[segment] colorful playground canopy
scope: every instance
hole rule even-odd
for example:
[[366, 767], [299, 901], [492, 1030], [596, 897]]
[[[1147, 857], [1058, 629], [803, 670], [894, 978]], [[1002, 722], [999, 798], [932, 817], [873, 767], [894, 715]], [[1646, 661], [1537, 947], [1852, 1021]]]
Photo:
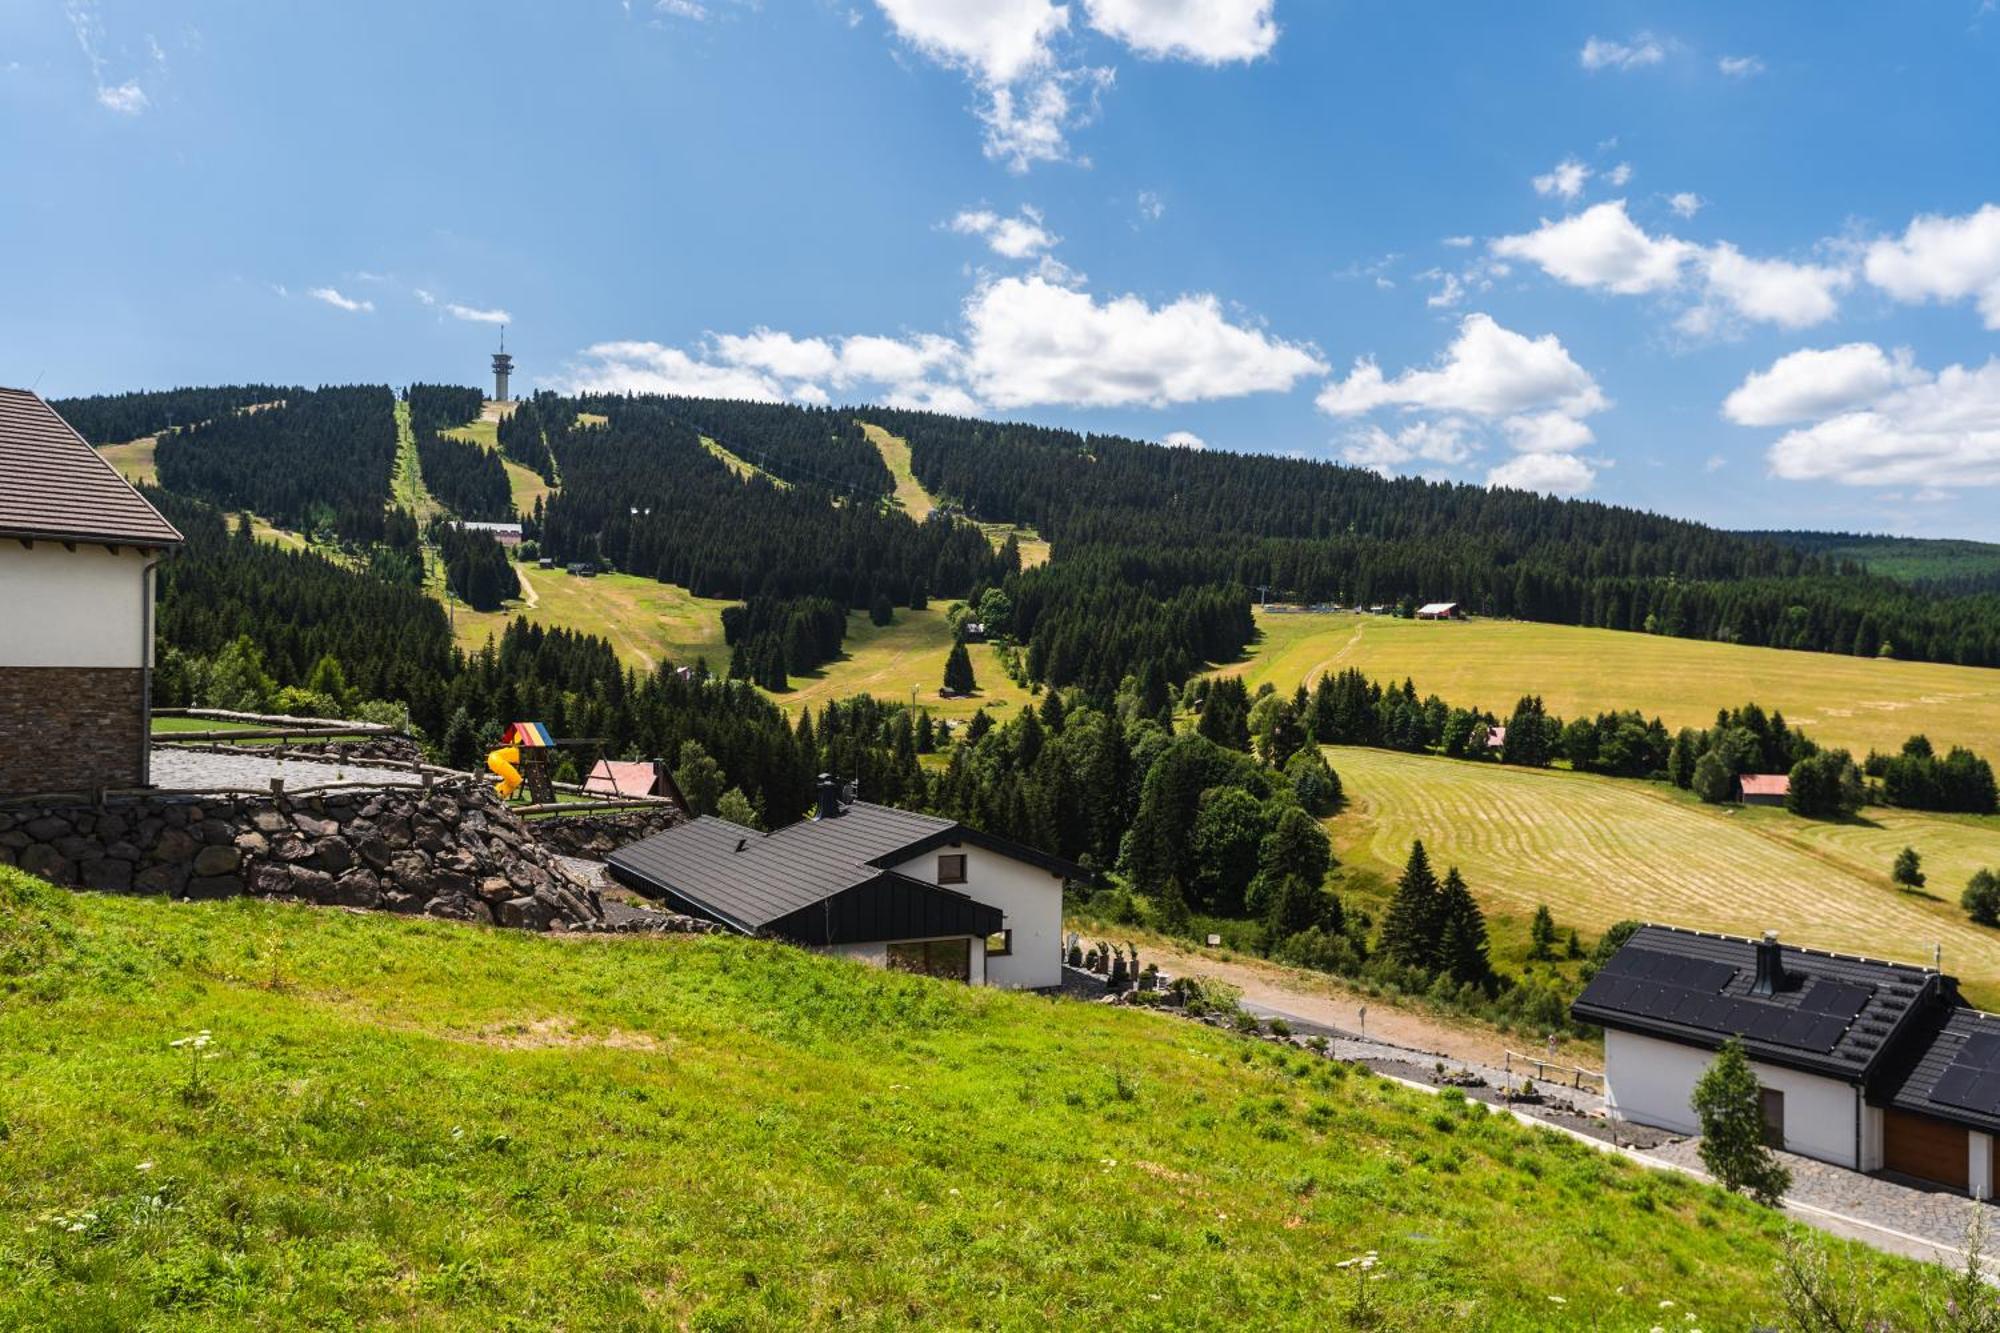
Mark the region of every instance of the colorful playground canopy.
[[504, 730], [501, 739], [501, 744], [535, 748], [550, 748], [556, 744], [545, 725], [537, 722], [510, 722]]

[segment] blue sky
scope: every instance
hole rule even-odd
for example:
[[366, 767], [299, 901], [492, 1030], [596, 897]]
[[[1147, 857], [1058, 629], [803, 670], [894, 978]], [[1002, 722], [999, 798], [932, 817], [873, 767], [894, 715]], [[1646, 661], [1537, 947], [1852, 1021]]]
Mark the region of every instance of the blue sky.
[[0, 1], [0, 165], [18, 186], [0, 213], [7, 318], [0, 320], [0, 380], [60, 393], [242, 380], [480, 382], [503, 313], [520, 385], [647, 388], [845, 402], [885, 400], [1589, 496], [1740, 526], [1796, 526], [2000, 538], [2000, 12], [1976, 0], [1892, 6], [1368, 6], [1283, 0], [741, 0], [314, 6], [161, 0]]

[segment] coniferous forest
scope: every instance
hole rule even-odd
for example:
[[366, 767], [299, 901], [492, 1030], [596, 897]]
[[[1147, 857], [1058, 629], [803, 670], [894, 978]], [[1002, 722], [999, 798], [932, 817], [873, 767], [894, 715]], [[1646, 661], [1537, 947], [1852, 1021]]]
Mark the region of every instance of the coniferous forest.
[[182, 429], [257, 405], [275, 403], [303, 394], [306, 390], [266, 385], [233, 385], [85, 396], [53, 400], [51, 404], [84, 438], [96, 445], [123, 443], [172, 429]]

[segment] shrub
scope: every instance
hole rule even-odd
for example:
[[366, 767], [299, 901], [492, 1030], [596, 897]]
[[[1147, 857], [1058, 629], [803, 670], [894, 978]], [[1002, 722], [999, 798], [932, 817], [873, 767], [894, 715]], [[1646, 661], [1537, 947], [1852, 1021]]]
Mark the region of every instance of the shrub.
[[1987, 869], [1981, 869], [1972, 876], [1961, 897], [1961, 905], [1974, 923], [1988, 926], [2000, 926], [2000, 876]]
[[1922, 888], [1926, 882], [1926, 877], [1921, 869], [1921, 857], [1913, 847], [1907, 846], [1897, 854], [1892, 866], [1891, 877], [1894, 882], [1908, 888]]

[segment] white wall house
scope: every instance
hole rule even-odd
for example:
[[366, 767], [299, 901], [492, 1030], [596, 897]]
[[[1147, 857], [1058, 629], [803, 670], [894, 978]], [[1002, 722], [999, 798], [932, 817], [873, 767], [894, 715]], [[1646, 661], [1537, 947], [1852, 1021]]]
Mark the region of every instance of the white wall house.
[[1062, 900], [1065, 883], [1086, 873], [1068, 862], [948, 820], [842, 798], [830, 779], [823, 778], [817, 814], [768, 834], [705, 816], [620, 849], [608, 859], [612, 875], [627, 886], [743, 933], [768, 935], [871, 964], [975, 984], [1014, 988], [1052, 988], [1061, 985]]
[[1928, 968], [1782, 946], [1772, 934], [1760, 941], [1647, 925], [1633, 936], [1591, 981], [1572, 1009], [1575, 1018], [1604, 1027], [1607, 1108], [1617, 1120], [1693, 1135], [1701, 1132], [1692, 1094], [1725, 1041], [1740, 1041], [1756, 1080], [1769, 1145], [1852, 1170], [1886, 1173], [1987, 1198], [1996, 1193], [1994, 1138], [2000, 1134], [2000, 1019], [1961, 1003], [1954, 980]]
[[150, 672], [153, 662], [154, 567], [182, 536], [39, 397], [27, 391], [0, 389], [0, 794], [74, 792], [143, 786], [148, 781]]

